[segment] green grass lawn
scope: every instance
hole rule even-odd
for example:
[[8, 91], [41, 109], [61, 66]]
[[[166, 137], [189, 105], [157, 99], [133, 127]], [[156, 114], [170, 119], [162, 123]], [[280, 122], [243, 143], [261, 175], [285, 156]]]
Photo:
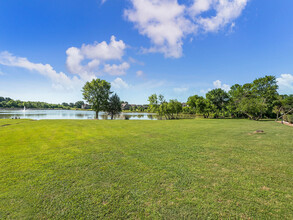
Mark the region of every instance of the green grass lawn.
[[[293, 219], [293, 128], [272, 121], [226, 120], [196, 120], [152, 121], [55, 120], [32, 121], [28, 120], [0, 120], [0, 219], [10, 218], [17, 219], [68, 219], [85, 218], [94, 219], [98, 218], [117, 219], [125, 218], [176, 219], [180, 218], [195, 219], [241, 218], [246, 219]], [[264, 130], [265, 134], [251, 134], [258, 129]]]

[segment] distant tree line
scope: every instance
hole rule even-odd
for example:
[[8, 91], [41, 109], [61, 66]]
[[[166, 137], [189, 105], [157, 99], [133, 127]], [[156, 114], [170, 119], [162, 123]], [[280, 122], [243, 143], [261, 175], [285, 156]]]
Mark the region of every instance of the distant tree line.
[[293, 113], [293, 95], [279, 95], [277, 91], [278, 87], [276, 79], [274, 76], [264, 76], [266, 77], [259, 78], [250, 83], [242, 85], [236, 84], [232, 86], [228, 93], [221, 88], [214, 89], [208, 92], [205, 97], [194, 95], [189, 97], [187, 101], [187, 106], [183, 107], [181, 103], [176, 100], [171, 100], [167, 102], [162, 95], [158, 95], [154, 94], [149, 97], [149, 111], [158, 113], [159, 115], [163, 116], [167, 119], [176, 119], [180, 113], [191, 114], [196, 114], [203, 115], [204, 118], [227, 118], [225, 117], [234, 118], [247, 118], [255, 120], [259, 120], [263, 118], [291, 118], [289, 115]]
[[138, 112], [144, 112], [145, 110], [146, 109], [142, 106], [130, 106], [129, 109], [129, 111]]
[[[166, 101], [163, 95], [152, 94], [148, 99], [149, 103], [147, 111], [154, 112], [167, 119], [178, 119], [180, 114], [194, 114], [201, 115], [205, 118], [247, 118], [255, 120], [259, 120], [263, 118], [272, 118], [292, 120], [293, 106], [293, 95], [281, 95], [277, 93], [278, 87], [275, 76], [266, 76], [257, 79], [250, 83], [242, 85], [236, 84], [232, 86], [228, 92], [218, 88], [207, 92], [205, 97], [194, 95], [189, 97], [186, 104], [183, 104], [177, 100], [173, 99]], [[90, 104], [92, 109], [96, 112], [97, 119], [100, 111], [106, 112], [113, 118], [122, 111], [122, 106], [129, 103], [122, 102], [117, 94], [112, 95], [111, 84], [104, 80], [98, 79], [94, 79], [90, 82], [86, 82], [82, 90], [83, 98]], [[8, 98], [0, 97], [0, 108], [22, 108], [24, 107], [34, 109], [59, 109], [82, 108], [85, 104], [82, 100], [75, 103], [51, 104], [44, 102], [25, 102]], [[129, 107], [130, 110], [144, 111], [147, 106], [143, 105], [138, 108]]]
[[126, 111], [137, 112], [143, 112], [147, 110], [148, 109], [148, 105], [144, 105], [130, 104], [127, 102], [123, 101], [121, 102], [122, 104], [122, 110]]
[[64, 102], [61, 104], [52, 104], [44, 102], [28, 101], [13, 100], [13, 99], [6, 97], [7, 98], [1, 97], [0, 98], [0, 108], [24, 108], [24, 106], [29, 109], [69, 109], [73, 108], [80, 109], [85, 103], [82, 101], [78, 101], [74, 103], [68, 103]]

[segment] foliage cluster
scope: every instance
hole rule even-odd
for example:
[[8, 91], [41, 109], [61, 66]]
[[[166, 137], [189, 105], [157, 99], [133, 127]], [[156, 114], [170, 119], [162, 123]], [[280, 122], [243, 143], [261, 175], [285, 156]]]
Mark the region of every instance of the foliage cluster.
[[178, 118], [178, 114], [182, 112], [182, 104], [178, 101], [175, 99], [168, 102], [165, 100], [163, 95], [156, 96], [158, 95], [154, 94], [150, 96], [148, 100], [149, 102], [149, 110], [153, 112], [157, 112], [160, 116], [164, 116], [167, 119], [174, 119]]
[[293, 115], [286, 115], [284, 118], [284, 120], [292, 124], [293, 124]]
[[13, 99], [6, 97], [7, 98], [1, 97], [0, 98], [0, 108], [24, 108], [24, 105], [26, 108], [33, 109], [62, 109], [79, 108], [83, 108], [81, 107], [85, 104], [84, 103], [83, 101], [78, 101], [74, 103], [67, 103], [63, 102], [62, 104], [52, 104], [44, 102], [28, 101], [13, 100]]
[[278, 119], [281, 114], [281, 118], [293, 111], [293, 95], [279, 95], [277, 91], [278, 87], [276, 79], [274, 76], [264, 76], [266, 77], [259, 78], [250, 83], [242, 85], [236, 84], [232, 86], [228, 93], [220, 88], [214, 89], [208, 92], [205, 98], [201, 96], [195, 95], [188, 98], [186, 107], [173, 109], [171, 107], [175, 103], [179, 104], [177, 100], [171, 100], [168, 104], [164, 99], [160, 99], [161, 95], [158, 98], [156, 94], [154, 94], [149, 97], [150, 106], [149, 110], [166, 116], [166, 119], [173, 119], [173, 113], [179, 114], [177, 113], [199, 114], [204, 116], [204, 118], [208, 118], [212, 116], [215, 118], [223, 118], [227, 117], [236, 118], [247, 118], [257, 120], [264, 118], [271, 118], [275, 117]]
[[144, 112], [146, 109], [142, 106], [130, 106], [129, 109], [129, 111], [136, 112]]

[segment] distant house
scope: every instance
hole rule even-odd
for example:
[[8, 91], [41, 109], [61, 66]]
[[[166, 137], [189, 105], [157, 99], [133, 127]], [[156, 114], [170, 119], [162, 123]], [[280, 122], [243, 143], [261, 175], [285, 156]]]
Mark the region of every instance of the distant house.
[[188, 106], [187, 103], [181, 103], [182, 105], [182, 107], [187, 107]]
[[92, 107], [92, 105], [84, 104], [80, 107], [83, 109], [91, 109]]
[[122, 111], [123, 110], [129, 110], [130, 108], [130, 104], [129, 106], [128, 102], [125, 102], [121, 104]]

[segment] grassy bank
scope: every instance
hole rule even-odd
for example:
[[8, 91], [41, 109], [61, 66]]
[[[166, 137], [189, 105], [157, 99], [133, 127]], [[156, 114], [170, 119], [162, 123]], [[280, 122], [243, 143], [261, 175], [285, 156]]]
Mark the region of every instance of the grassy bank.
[[[293, 153], [293, 128], [271, 121], [258, 122], [246, 120], [211, 120], [197, 119], [193, 120], [157, 121], [112, 121], [82, 120], [44, 120], [40, 121], [20, 120], [0, 120], [0, 218], [52, 219], [97, 218], [165, 218], [169, 219], [188, 218], [213, 219], [222, 218], [293, 219], [293, 213]], [[265, 134], [253, 134], [253, 130], [264, 130]]]

